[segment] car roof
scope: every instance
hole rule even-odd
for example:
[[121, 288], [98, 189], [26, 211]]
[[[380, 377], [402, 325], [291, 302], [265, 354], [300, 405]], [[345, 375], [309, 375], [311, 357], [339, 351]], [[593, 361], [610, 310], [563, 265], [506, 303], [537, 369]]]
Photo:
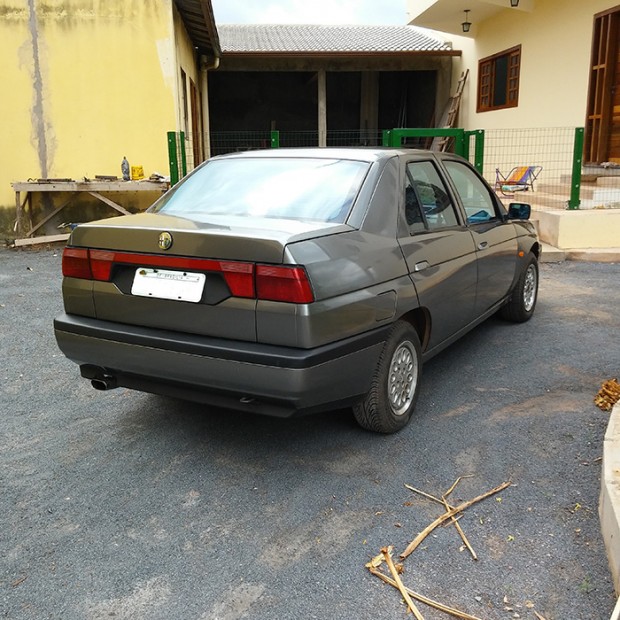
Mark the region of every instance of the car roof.
[[308, 158], [357, 160], [371, 163], [392, 158], [396, 156], [417, 154], [428, 157], [429, 151], [417, 149], [406, 149], [394, 147], [304, 147], [300, 148], [276, 148], [261, 150], [253, 150], [226, 154], [218, 156], [212, 159], [235, 159], [258, 158]]

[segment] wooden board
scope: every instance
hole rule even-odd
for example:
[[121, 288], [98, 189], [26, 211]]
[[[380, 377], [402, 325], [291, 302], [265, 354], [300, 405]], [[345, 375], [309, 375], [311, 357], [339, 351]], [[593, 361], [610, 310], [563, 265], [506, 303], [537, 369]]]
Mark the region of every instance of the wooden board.
[[70, 234], [59, 234], [57, 235], [41, 236], [32, 238], [20, 239], [15, 239], [13, 243], [12, 247], [16, 247], [29, 246], [49, 243], [64, 242], [69, 238]]

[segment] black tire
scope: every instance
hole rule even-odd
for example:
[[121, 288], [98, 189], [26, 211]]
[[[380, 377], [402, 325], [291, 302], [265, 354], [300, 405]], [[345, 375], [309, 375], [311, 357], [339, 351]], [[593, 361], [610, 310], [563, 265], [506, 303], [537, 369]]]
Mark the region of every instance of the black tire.
[[418, 395], [422, 363], [420, 342], [417, 333], [411, 325], [404, 321], [396, 321], [385, 344], [375, 370], [369, 391], [364, 398], [354, 405], [353, 412], [359, 425], [368, 430], [387, 434], [396, 432], [407, 425], [413, 412]]
[[513, 290], [510, 298], [506, 305], [501, 308], [500, 315], [505, 319], [514, 322], [524, 322], [530, 319], [534, 312], [538, 296], [538, 288], [539, 276], [538, 263], [536, 257], [531, 253], [529, 253], [525, 266]]

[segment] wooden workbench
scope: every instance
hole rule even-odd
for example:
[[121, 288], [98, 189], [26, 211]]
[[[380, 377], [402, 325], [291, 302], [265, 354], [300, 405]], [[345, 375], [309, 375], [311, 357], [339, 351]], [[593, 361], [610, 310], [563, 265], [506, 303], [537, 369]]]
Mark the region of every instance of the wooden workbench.
[[[170, 185], [166, 182], [144, 180], [140, 181], [104, 180], [92, 180], [76, 181], [72, 180], [46, 181], [38, 181], [16, 182], [11, 184], [15, 192], [16, 218], [16, 231], [19, 239], [31, 238], [35, 232], [60, 212], [81, 193], [85, 192], [122, 214], [131, 214], [126, 209], [103, 193], [112, 193], [146, 191], [164, 193]], [[29, 230], [25, 231], [24, 218], [24, 208], [27, 202], [32, 215], [32, 193], [65, 192], [70, 194], [69, 198], [52, 212], [34, 226], [30, 223]], [[54, 235], [55, 241], [61, 235]]]

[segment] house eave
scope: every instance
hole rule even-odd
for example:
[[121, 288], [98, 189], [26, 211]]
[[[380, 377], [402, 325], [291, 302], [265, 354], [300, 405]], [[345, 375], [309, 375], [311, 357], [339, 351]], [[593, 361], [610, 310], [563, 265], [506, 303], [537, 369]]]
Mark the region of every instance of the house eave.
[[271, 51], [228, 51], [224, 50], [222, 53], [222, 59], [231, 58], [250, 58], [255, 59], [262, 58], [271, 59], [302, 58], [327, 58], [331, 59], [344, 58], [348, 59], [355, 58], [362, 58], [377, 57], [386, 58], [437, 57], [441, 56], [446, 57], [462, 56], [461, 50], [421, 51], [403, 51], [399, 52], [391, 51], [344, 52], [322, 51], [293, 51], [289, 52]]
[[210, 56], [221, 57], [221, 48], [213, 11], [212, 7], [211, 0], [174, 0], [174, 3], [179, 13], [191, 40], [198, 53]]
[[[519, 7], [511, 7], [508, 0], [468, 0], [466, 4], [457, 3], [453, 0], [427, 0], [424, 4], [409, 1], [409, 11], [411, 16], [410, 25], [431, 29], [440, 32], [469, 37], [474, 37], [478, 25], [502, 12], [519, 11], [530, 12], [534, 10], [536, 0], [519, 0]], [[464, 8], [468, 10], [467, 19], [471, 24], [471, 30], [467, 33], [463, 33], [462, 24], [465, 20]]]

